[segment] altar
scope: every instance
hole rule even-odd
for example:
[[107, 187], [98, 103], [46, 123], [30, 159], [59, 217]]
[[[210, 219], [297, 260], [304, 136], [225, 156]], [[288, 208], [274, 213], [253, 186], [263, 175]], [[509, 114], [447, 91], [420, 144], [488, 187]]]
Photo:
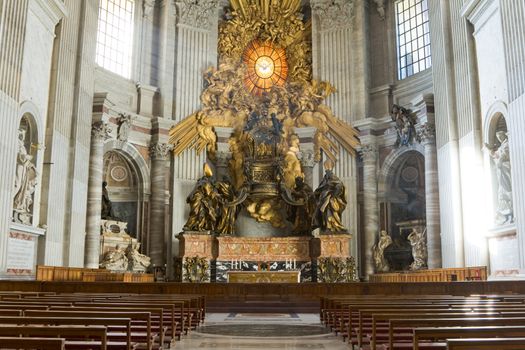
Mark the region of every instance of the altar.
[[230, 283], [300, 283], [300, 271], [227, 271], [227, 282]]

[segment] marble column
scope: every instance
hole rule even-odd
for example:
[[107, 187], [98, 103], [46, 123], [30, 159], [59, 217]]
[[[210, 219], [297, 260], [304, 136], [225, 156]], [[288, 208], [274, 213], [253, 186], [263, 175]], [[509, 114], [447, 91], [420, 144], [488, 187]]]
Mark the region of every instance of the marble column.
[[158, 142], [150, 145], [151, 167], [151, 185], [150, 208], [150, 226], [149, 249], [149, 254], [153, 266], [162, 266], [167, 263], [166, 259], [167, 255], [167, 246], [171, 243], [166, 236], [166, 217], [165, 213], [166, 199], [166, 179], [169, 156], [173, 146], [166, 143]]
[[364, 206], [363, 211], [364, 225], [363, 246], [362, 258], [363, 256], [363, 267], [362, 271], [365, 277], [374, 273], [374, 269], [372, 253], [372, 247], [375, 242], [375, 238], [379, 231], [379, 213], [377, 197], [378, 186], [377, 171], [377, 163], [378, 151], [376, 145], [363, 145], [361, 149], [361, 153], [363, 161], [363, 202]]
[[315, 160], [314, 151], [312, 150], [308, 150], [304, 151], [300, 151], [299, 158], [304, 175], [304, 179], [305, 183], [315, 189], [316, 185], [314, 182], [314, 168], [316, 164]]
[[441, 247], [441, 237], [439, 197], [437, 158], [435, 131], [435, 125], [431, 123], [425, 123], [419, 131], [419, 136], [424, 147], [425, 165], [425, 187], [427, 240], [428, 258], [428, 268], [442, 268]]
[[89, 171], [87, 207], [86, 241], [85, 248], [85, 268], [99, 268], [100, 244], [100, 226], [102, 203], [101, 204], [102, 193], [103, 171], [104, 142], [109, 136], [111, 129], [105, 121], [101, 120], [93, 123], [91, 134], [91, 147], [89, 165]]

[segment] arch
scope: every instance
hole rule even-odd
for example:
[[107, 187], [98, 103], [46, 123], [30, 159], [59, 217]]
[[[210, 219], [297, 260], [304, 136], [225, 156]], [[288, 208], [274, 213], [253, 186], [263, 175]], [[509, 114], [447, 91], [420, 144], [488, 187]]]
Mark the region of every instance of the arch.
[[148, 165], [143, 157], [137, 149], [132, 145], [128, 143], [113, 139], [110, 139], [104, 143], [104, 154], [110, 151], [115, 151], [122, 155], [125, 159], [129, 161], [136, 173], [139, 181], [139, 188], [142, 195], [144, 197], [150, 194], [150, 173]]
[[25, 99], [20, 105], [18, 117], [18, 125], [19, 125], [23, 117], [27, 117], [33, 134], [32, 136], [39, 142], [37, 143], [42, 143], [44, 139], [44, 130], [39, 110], [37, 106], [31, 101]]
[[419, 153], [424, 159], [424, 146], [419, 143], [415, 143], [409, 147], [402, 147], [392, 150], [388, 156], [385, 159], [381, 167], [378, 178], [378, 193], [386, 193], [388, 186], [388, 180], [398, 168], [401, 162], [403, 162], [410, 153], [415, 152]]
[[495, 133], [499, 119], [502, 117], [504, 118], [508, 129], [508, 121], [506, 117], [508, 116], [508, 108], [506, 103], [500, 100], [498, 100], [491, 105], [487, 111], [484, 119], [483, 128], [483, 137], [484, 143], [492, 144], [494, 140], [492, 139]]

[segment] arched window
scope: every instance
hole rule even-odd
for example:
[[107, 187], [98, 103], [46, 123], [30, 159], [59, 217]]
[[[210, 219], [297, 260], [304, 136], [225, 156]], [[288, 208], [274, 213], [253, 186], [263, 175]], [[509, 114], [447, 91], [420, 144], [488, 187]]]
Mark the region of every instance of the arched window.
[[400, 0], [395, 3], [395, 9], [397, 40], [398, 74], [398, 79], [401, 80], [427, 69], [431, 67], [431, 59], [430, 38], [429, 19], [428, 0]]
[[99, 0], [99, 14], [96, 53], [96, 63], [102, 67], [126, 78], [130, 78], [131, 74], [133, 43], [134, 17], [134, 0]]

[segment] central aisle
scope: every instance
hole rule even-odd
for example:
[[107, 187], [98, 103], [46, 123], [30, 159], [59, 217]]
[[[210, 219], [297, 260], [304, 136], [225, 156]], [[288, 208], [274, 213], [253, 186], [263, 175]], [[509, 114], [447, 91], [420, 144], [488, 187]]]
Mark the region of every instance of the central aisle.
[[177, 344], [177, 349], [228, 350], [243, 349], [255, 350], [282, 349], [289, 350], [310, 349], [333, 350], [348, 350], [347, 344], [331, 334], [321, 325], [317, 314], [276, 313], [272, 314], [266, 313], [214, 313], [206, 315], [206, 323]]

